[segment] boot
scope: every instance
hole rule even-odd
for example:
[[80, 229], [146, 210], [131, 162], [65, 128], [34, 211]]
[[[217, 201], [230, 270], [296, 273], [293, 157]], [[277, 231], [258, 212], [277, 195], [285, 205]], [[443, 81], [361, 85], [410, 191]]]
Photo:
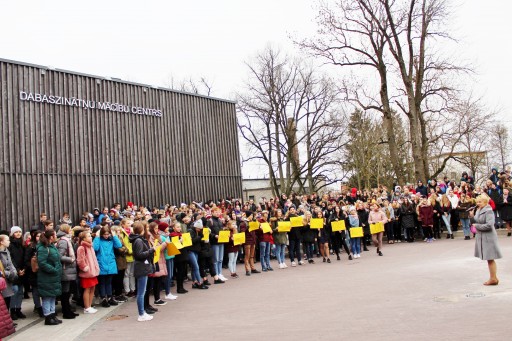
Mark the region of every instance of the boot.
[[451, 239], [454, 239], [454, 235], [452, 233], [450, 236]]
[[58, 323], [56, 324], [61, 324], [62, 322], [63, 321], [58, 318], [57, 317], [56, 313], [54, 313], [50, 315], [52, 319], [56, 322]]
[[58, 325], [59, 323], [55, 320], [53, 319], [53, 315], [49, 315], [45, 317], [45, 323], [43, 324], [48, 325]]
[[70, 297], [70, 293], [68, 292], [66, 293], [62, 293], [61, 297], [61, 301], [63, 318], [66, 319], [73, 319], [76, 317], [74, 313], [72, 312], [70, 303], [69, 301]]
[[10, 315], [12, 320], [15, 321], [13, 320], [18, 320], [18, 317], [16, 313], [16, 309], [12, 308], [10, 310]]
[[366, 244], [365, 246], [364, 244], [363, 251], [369, 251], [367, 247], [366, 248]]
[[16, 307], [15, 312], [18, 318], [25, 319], [26, 317], [21, 310], [21, 308], [17, 308]]
[[43, 312], [42, 307], [38, 307], [40, 308], [34, 308], [34, 312], [38, 314], [38, 316], [42, 318], [43, 316], [44, 318], [44, 316]]
[[446, 239], [450, 239], [450, 234], [447, 234]]

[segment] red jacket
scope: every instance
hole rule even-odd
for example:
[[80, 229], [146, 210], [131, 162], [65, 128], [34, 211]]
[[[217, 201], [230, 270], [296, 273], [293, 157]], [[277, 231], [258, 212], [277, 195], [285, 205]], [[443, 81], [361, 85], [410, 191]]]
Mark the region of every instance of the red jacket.
[[419, 208], [419, 212], [422, 226], [433, 226], [433, 208], [430, 204], [426, 206], [420, 206]]
[[0, 339], [4, 338], [16, 332], [15, 331], [15, 330], [13, 322], [10, 315], [9, 310], [6, 306], [4, 299], [0, 294]]
[[249, 232], [249, 225], [247, 221], [242, 221], [240, 225], [240, 232], [245, 232], [245, 244], [243, 245], [255, 245], [256, 243], [256, 236], [255, 231]]

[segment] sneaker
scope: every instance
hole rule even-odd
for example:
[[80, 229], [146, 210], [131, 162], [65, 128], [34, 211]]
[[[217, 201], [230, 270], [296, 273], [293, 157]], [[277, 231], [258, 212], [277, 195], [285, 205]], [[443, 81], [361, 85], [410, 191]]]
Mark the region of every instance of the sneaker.
[[[351, 260], [353, 259], [353, 256], [351, 255], [349, 255], [348, 259]], [[337, 260], [341, 260], [339, 258], [339, 255]]]
[[304, 265], [304, 262], [303, 261], [299, 261], [299, 265]]
[[110, 304], [108, 300], [107, 299], [103, 299], [101, 303], [101, 306], [105, 308], [109, 308], [110, 306]]
[[123, 295], [118, 295], [120, 296], [116, 296], [115, 299], [118, 302], [125, 302], [129, 299], [127, 297]]
[[283, 267], [283, 268], [287, 268], [289, 267], [285, 264], [287, 263], [282, 263]]
[[221, 284], [225, 283], [222, 279], [221, 280], [219, 276], [219, 279], [214, 280], [214, 284]]
[[270, 271], [274, 271], [272, 267], [268, 267], [267, 270]]
[[203, 283], [205, 285], [210, 286], [211, 284], [208, 280], [204, 280]]
[[259, 273], [261, 272], [255, 269], [253, 269], [252, 268], [251, 273], [257, 274], [255, 273]]
[[329, 257], [327, 260], [327, 263], [331, 263], [331, 261]]
[[91, 307], [84, 309], [84, 314], [93, 314], [97, 313], [97, 310]]
[[146, 313], [149, 314], [153, 314], [157, 312], [158, 310], [158, 309], [151, 306], [148, 306], [145, 310]]
[[168, 303], [160, 299], [158, 300], [153, 303], [157, 306], [162, 306], [167, 304]]
[[149, 321], [153, 319], [153, 316], [150, 315], [146, 313], [143, 315], [138, 317], [138, 322], [144, 322]]
[[221, 274], [218, 275], [218, 276], [221, 280], [225, 281], [229, 280]]
[[296, 267], [296, 262], [294, 261], [292, 261], [291, 264], [292, 267]]
[[283, 267], [284, 269], [283, 264], [280, 263], [278, 267], [280, 268], [278, 269], [283, 269]]
[[170, 293], [164, 297], [166, 298], [164, 299], [169, 300], [175, 300], [179, 297], [178, 296], [174, 296], [174, 295]]
[[267, 272], [267, 269], [266, 268], [262, 268], [262, 272]]
[[234, 273], [230, 275], [232, 276], [230, 277], [235, 278], [239, 278], [239, 276], [235, 273]]
[[111, 306], [116, 306], [120, 303], [118, 302], [112, 297], [111, 297], [108, 302]]
[[246, 276], [250, 276], [251, 274], [251, 272], [250, 271], [246, 271]]

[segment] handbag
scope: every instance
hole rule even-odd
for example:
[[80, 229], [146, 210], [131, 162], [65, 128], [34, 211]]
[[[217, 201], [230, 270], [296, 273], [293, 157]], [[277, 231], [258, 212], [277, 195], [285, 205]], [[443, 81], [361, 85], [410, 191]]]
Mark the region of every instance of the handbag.
[[473, 225], [471, 225], [470, 229], [471, 233], [476, 234], [477, 232], [477, 230], [475, 226]]
[[35, 253], [34, 256], [32, 256], [30, 261], [31, 269], [33, 273], [37, 273], [39, 268], [37, 258], [37, 253]]

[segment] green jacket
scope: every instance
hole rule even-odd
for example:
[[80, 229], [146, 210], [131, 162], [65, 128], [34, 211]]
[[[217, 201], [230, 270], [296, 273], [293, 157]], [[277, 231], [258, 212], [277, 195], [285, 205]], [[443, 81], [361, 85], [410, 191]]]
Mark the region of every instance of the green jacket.
[[41, 297], [58, 297], [61, 293], [61, 287], [62, 267], [60, 259], [60, 255], [56, 247], [52, 244], [47, 247], [40, 242], [37, 246], [37, 257], [39, 269], [37, 275], [38, 290]]

